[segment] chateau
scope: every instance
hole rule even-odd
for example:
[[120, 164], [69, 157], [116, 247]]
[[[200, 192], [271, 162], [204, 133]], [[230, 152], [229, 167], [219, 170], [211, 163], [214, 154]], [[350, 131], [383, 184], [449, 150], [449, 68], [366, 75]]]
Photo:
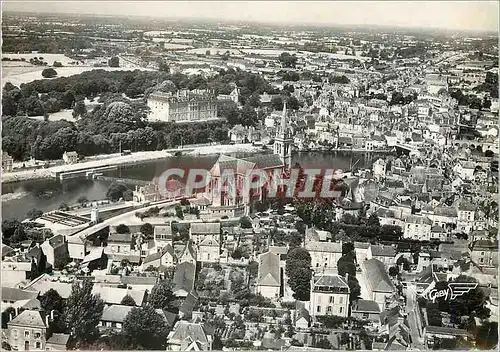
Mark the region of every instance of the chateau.
[[179, 90], [176, 94], [157, 92], [151, 94], [147, 101], [147, 106], [151, 109], [147, 120], [158, 122], [185, 122], [215, 119], [217, 118], [217, 99], [211, 90]]

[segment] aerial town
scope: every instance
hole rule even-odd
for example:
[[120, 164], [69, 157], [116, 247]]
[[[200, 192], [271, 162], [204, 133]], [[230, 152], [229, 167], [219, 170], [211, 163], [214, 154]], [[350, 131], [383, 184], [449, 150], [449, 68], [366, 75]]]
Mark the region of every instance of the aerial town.
[[2, 22], [2, 233], [1, 290], [2, 350], [165, 350], [169, 351], [316, 350], [496, 350], [498, 343], [498, 158], [499, 154], [498, 33], [353, 26], [274, 25], [212, 20], [187, 20], [99, 15], [4, 12]]

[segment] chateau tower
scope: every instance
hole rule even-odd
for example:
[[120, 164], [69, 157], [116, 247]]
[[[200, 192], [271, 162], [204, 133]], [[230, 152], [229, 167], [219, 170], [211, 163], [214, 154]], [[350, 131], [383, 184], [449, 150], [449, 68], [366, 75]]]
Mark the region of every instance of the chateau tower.
[[288, 126], [287, 111], [286, 106], [286, 102], [284, 102], [283, 112], [281, 119], [281, 123], [277, 131], [274, 144], [274, 154], [279, 155], [281, 160], [285, 165], [285, 169], [289, 169], [291, 166], [291, 162], [292, 142], [293, 142], [290, 130]]

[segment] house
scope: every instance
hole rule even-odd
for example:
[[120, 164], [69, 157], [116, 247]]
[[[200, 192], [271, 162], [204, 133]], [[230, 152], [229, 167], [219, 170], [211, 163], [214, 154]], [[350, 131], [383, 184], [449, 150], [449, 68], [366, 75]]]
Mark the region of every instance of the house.
[[109, 255], [116, 255], [114, 254], [123, 255], [128, 255], [132, 254], [132, 248], [134, 244], [133, 238], [132, 234], [128, 233], [123, 234], [115, 233], [111, 233], [108, 237], [105, 253]]
[[207, 237], [198, 245], [198, 249], [200, 256], [200, 261], [205, 262], [218, 262], [220, 259], [220, 244], [215, 238], [211, 237]]
[[123, 323], [126, 317], [130, 311], [135, 307], [117, 304], [112, 305], [104, 307], [101, 318], [99, 322], [98, 327], [101, 332], [105, 331], [109, 331], [120, 332], [122, 329]]
[[295, 327], [301, 329], [308, 329], [310, 325], [311, 320], [310, 317], [309, 312], [305, 307], [305, 306], [304, 302], [300, 301], [296, 301], [295, 320]]
[[159, 225], [154, 227], [154, 238], [155, 246], [158, 247], [162, 248], [168, 244], [172, 245], [173, 241], [173, 236], [171, 224], [167, 225]]
[[25, 290], [36, 292], [42, 295], [51, 289], [56, 290], [62, 298], [66, 299], [70, 296], [72, 287], [71, 283], [67, 282], [54, 281], [53, 277], [47, 274], [42, 274], [37, 278], [31, 281], [25, 288]]
[[177, 297], [187, 297], [194, 289], [195, 280], [196, 264], [189, 262], [181, 262], [176, 268], [174, 273], [173, 280], [173, 284], [174, 286], [172, 292]]
[[212, 223], [192, 223], [190, 229], [189, 233], [189, 237], [195, 244], [199, 244], [206, 238], [212, 238], [219, 242], [220, 234], [220, 222], [214, 222]]
[[372, 348], [374, 350], [406, 350], [410, 347], [411, 337], [409, 324], [407, 319], [401, 311], [400, 306], [396, 306], [388, 310], [384, 311], [380, 314], [381, 324], [379, 331], [379, 335], [385, 335], [386, 337], [385, 342], [374, 342]]
[[13, 166], [13, 158], [8, 153], [4, 152], [2, 152], [2, 171], [5, 172], [12, 172]]
[[380, 322], [380, 315], [381, 311], [379, 306], [377, 302], [370, 300], [359, 299], [352, 302], [351, 312], [351, 316], [360, 320], [369, 321], [374, 324], [378, 325]]
[[76, 152], [72, 151], [73, 152], [64, 152], [63, 157], [64, 162], [67, 164], [73, 164], [78, 162], [78, 155]]
[[179, 256], [178, 261], [180, 263], [185, 263], [183, 262], [190, 263], [196, 265], [197, 258], [197, 254], [193, 246], [192, 240], [188, 240], [181, 255]]
[[68, 236], [67, 238], [67, 242], [69, 255], [71, 259], [79, 261], [83, 260], [85, 256], [89, 251], [87, 246], [87, 242], [84, 236], [74, 235], [72, 236]]
[[392, 296], [396, 292], [396, 288], [390, 279], [383, 263], [376, 259], [369, 259], [360, 264], [364, 278], [367, 284], [366, 287], [371, 299], [377, 303], [382, 311], [385, 309], [386, 298]]
[[403, 235], [404, 238], [410, 238], [415, 240], [424, 241], [429, 241], [431, 233], [432, 221], [426, 217], [420, 216], [411, 215], [405, 219], [405, 223]]
[[454, 166], [453, 171], [459, 175], [461, 179], [466, 181], [470, 181], [474, 180], [474, 172], [476, 165], [474, 162], [461, 160]]
[[356, 261], [358, 265], [368, 259], [368, 252], [370, 245], [369, 243], [358, 242], [354, 242], [354, 248], [356, 256]]
[[53, 333], [51, 337], [46, 341], [46, 350], [51, 351], [67, 351], [68, 349], [68, 343], [70, 338], [70, 334], [58, 333]]
[[[109, 333], [111, 332], [118, 333], [122, 331], [124, 321], [130, 311], [135, 307], [117, 304], [112, 305], [106, 306], [104, 307], [102, 315], [98, 324], [98, 328], [101, 333]], [[155, 309], [156, 312], [164, 318], [167, 323], [172, 322], [175, 318], [171, 316], [173, 313], [166, 312], [161, 309]]]
[[310, 241], [305, 244], [305, 249], [310, 252], [311, 258], [311, 264], [313, 269], [317, 271], [321, 270], [328, 269], [336, 268], [338, 261], [342, 255], [342, 243], [338, 242], [328, 242]]
[[15, 250], [11, 247], [7, 245], [3, 244], [2, 243], [1, 254], [2, 261], [3, 260], [7, 257], [15, 254]]
[[186, 297], [183, 302], [179, 309], [179, 318], [181, 319], [188, 320], [192, 318], [192, 316], [193, 310], [196, 305], [198, 301], [198, 295], [194, 292], [190, 292]]
[[89, 271], [96, 270], [96, 269], [101, 270], [107, 267], [107, 263], [108, 259], [106, 254], [104, 252], [105, 247], [95, 247], [85, 256], [80, 264], [80, 268], [84, 269], [88, 269]]
[[[394, 247], [387, 245], [378, 245], [370, 244], [368, 248], [366, 258], [369, 259], [376, 259], [384, 264], [388, 267], [394, 265], [395, 261], [396, 251]], [[357, 263], [360, 264], [360, 262]]]
[[7, 336], [8, 334], [8, 342], [13, 350], [23, 351], [46, 350], [46, 340], [47, 330], [49, 323], [49, 317], [40, 311], [36, 310], [25, 310], [7, 323], [8, 329]]
[[179, 320], [175, 325], [172, 331], [168, 334], [167, 351], [207, 351], [212, 350], [212, 345], [215, 333], [214, 328], [204, 323], [198, 323]]
[[168, 244], [162, 248], [160, 248], [158, 252], [153, 254], [149, 255], [143, 260], [142, 265], [143, 270], [149, 269], [147, 268], [151, 267], [157, 269], [161, 267], [173, 267], [176, 261], [174, 250], [170, 244]]
[[385, 178], [386, 174], [386, 169], [387, 165], [384, 159], [377, 159], [374, 163], [372, 167], [373, 174], [376, 179], [379, 180]]
[[492, 241], [480, 240], [473, 243], [470, 247], [469, 251], [470, 257], [473, 262], [480, 267], [498, 267], [498, 240]]
[[458, 207], [457, 212], [458, 217], [457, 218], [457, 225], [456, 230], [467, 234], [471, 233], [473, 229], [477, 207], [467, 202], [461, 202]]
[[473, 335], [466, 330], [447, 327], [430, 326], [426, 326], [423, 333], [424, 339], [424, 345], [430, 349], [433, 349], [438, 340], [449, 339], [454, 339], [460, 337], [466, 340], [466, 341], [473, 340]]
[[64, 236], [60, 235], [56, 235], [42, 243], [41, 248], [47, 259], [46, 259], [48, 264], [52, 265], [53, 268], [58, 268], [62, 265], [66, 265], [69, 261], [69, 257], [68, 246]]
[[1, 267], [1, 274], [2, 286], [9, 287], [15, 287], [20, 283], [24, 281], [29, 280], [31, 276], [32, 261], [24, 255], [19, 255], [15, 257], [6, 258], [5, 260], [2, 260]]
[[259, 256], [259, 266], [257, 282], [257, 292], [268, 298], [273, 299], [277, 298], [281, 296], [281, 292], [282, 270], [280, 267], [280, 257], [278, 254], [267, 252]]
[[448, 234], [441, 226], [437, 225], [433, 225], [431, 228], [430, 240], [441, 241], [443, 242], [448, 240]]
[[32, 306], [34, 301], [37, 301], [38, 293], [33, 291], [18, 289], [19, 288], [3, 287], [2, 285], [1, 292], [1, 296], [2, 302], [1, 307], [4, 312], [8, 307], [19, 308], [25, 308], [25, 306]]
[[309, 311], [313, 317], [321, 315], [335, 315], [343, 317], [347, 317], [349, 313], [349, 296], [350, 292], [347, 280], [337, 275], [328, 275], [324, 274], [319, 277], [313, 279], [313, 284], [311, 290]]

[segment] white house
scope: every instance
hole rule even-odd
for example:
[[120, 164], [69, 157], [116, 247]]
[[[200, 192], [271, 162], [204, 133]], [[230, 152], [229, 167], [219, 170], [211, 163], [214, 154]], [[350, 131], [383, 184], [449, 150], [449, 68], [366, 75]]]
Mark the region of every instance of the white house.
[[314, 317], [320, 315], [335, 315], [343, 317], [347, 317], [349, 313], [348, 311], [350, 290], [348, 285], [345, 279], [337, 275], [321, 275], [320, 277], [314, 278], [314, 283], [311, 290], [310, 301], [310, 314]]

